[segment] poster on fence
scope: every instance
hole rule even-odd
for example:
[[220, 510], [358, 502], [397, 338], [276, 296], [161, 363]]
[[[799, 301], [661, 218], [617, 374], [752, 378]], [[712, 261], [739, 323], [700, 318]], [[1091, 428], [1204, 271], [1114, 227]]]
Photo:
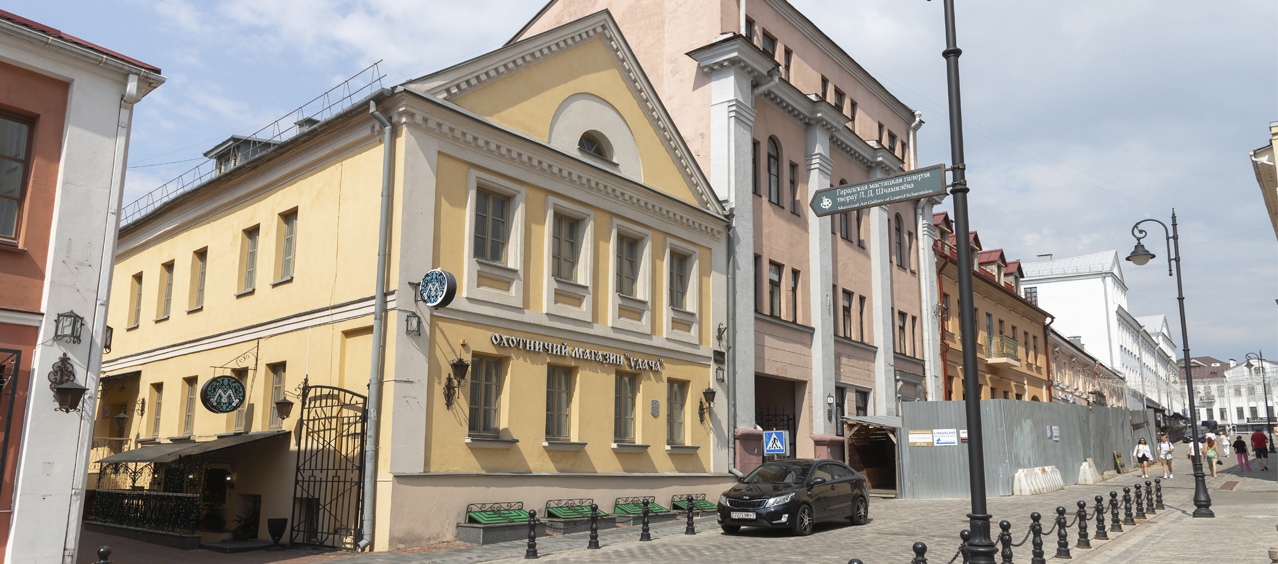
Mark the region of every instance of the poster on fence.
[[958, 446], [958, 429], [935, 429], [932, 431], [933, 437], [933, 442], [934, 446]]
[[933, 446], [932, 434], [932, 430], [908, 430], [908, 446]]

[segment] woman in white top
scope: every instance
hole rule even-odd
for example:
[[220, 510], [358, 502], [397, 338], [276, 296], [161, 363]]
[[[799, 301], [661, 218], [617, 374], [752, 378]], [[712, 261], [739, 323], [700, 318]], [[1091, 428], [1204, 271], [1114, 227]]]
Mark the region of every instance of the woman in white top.
[[1148, 477], [1148, 467], [1153, 458], [1150, 448], [1145, 439], [1141, 437], [1133, 452], [1133, 456], [1141, 466], [1142, 472], [1142, 477]]
[[1158, 456], [1164, 468], [1164, 474], [1163, 479], [1173, 479], [1172, 469], [1173, 455], [1175, 448], [1173, 443], [1171, 443], [1167, 435], [1163, 435], [1160, 442], [1157, 447], [1158, 449]]

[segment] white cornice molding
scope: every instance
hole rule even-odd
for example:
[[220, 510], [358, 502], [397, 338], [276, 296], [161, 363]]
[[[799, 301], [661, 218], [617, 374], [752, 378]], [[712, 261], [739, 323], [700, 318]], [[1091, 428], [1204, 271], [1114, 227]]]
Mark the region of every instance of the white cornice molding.
[[709, 44], [687, 53], [687, 55], [697, 61], [702, 71], [710, 75], [727, 68], [739, 68], [746, 72], [754, 83], [760, 83], [769, 79], [768, 72], [779, 66], [777, 62], [740, 35], [732, 34], [724, 36]]
[[[481, 127], [468, 126], [460, 120], [452, 120], [412, 104], [406, 104], [398, 108], [397, 114], [402, 123], [422, 128], [435, 135], [527, 169], [533, 170], [633, 207], [644, 213], [657, 216], [697, 233], [717, 239], [723, 239], [727, 222], [719, 223], [719, 218], [707, 211], [701, 210], [711, 221], [704, 220], [647, 196], [642, 192], [651, 191], [667, 196], [642, 184], [607, 180], [603, 177], [591, 174], [593, 166], [583, 161], [579, 169], [568, 165], [576, 163], [566, 158], [558, 158], [562, 153], [545, 144], [516, 132], [500, 128], [451, 104], [434, 100], [447, 108], [481, 122]], [[491, 133], [493, 127], [526, 142], [528, 148], [521, 148], [502, 135]], [[688, 205], [672, 198], [672, 202]]]
[[135, 75], [139, 77], [139, 83], [134, 95], [134, 103], [166, 81], [164, 76], [113, 55], [107, 54], [45, 33], [8, 20], [0, 20], [0, 32], [22, 40], [39, 47], [44, 47], [70, 56], [90, 66], [108, 69], [126, 75]]
[[37, 327], [41, 325], [44, 319], [44, 314], [4, 309], [0, 309], [0, 324], [8, 324], [24, 326], [33, 326]]

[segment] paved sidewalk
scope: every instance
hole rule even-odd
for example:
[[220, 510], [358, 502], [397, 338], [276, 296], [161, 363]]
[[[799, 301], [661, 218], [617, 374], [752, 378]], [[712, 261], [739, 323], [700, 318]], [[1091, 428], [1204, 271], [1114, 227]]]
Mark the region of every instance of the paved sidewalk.
[[[683, 535], [685, 522], [677, 521], [652, 526], [653, 542], [638, 542], [638, 526], [600, 531], [601, 550], [586, 550], [588, 534], [539, 538], [537, 547], [542, 560], [569, 562], [648, 562], [685, 560], [704, 562], [815, 562], [844, 563], [855, 557], [869, 564], [910, 562], [912, 543], [922, 540], [929, 546], [928, 559], [932, 564], [947, 564], [959, 546], [958, 531], [967, 526], [968, 499], [916, 500], [876, 500], [871, 500], [871, 522], [865, 526], [823, 525], [810, 537], [792, 537], [781, 531], [744, 531], [738, 535], [722, 535], [711, 517], [696, 520], [697, 535]], [[1166, 509], [1104, 541], [1091, 540], [1092, 549], [1076, 549], [1077, 525], [1067, 531], [1073, 561], [1093, 563], [1182, 563], [1213, 562], [1266, 563], [1268, 547], [1278, 545], [1278, 463], [1267, 472], [1238, 472], [1228, 460], [1215, 477], [1206, 477], [1216, 519], [1192, 519], [1193, 480], [1185, 458], [1176, 461], [1182, 472], [1162, 484]], [[272, 553], [256, 552], [226, 555], [203, 551], [181, 551], [86, 532], [80, 562], [93, 563], [92, 550], [100, 541], [117, 549], [112, 559], [117, 564], [141, 564], [179, 562], [186, 564], [338, 562], [344, 564], [515, 562], [524, 558], [526, 543], [522, 541], [483, 546], [440, 545], [408, 551], [364, 554], [320, 553], [297, 549]], [[1005, 518], [1012, 523], [1013, 543], [1025, 537], [1033, 510], [1043, 514], [1044, 530], [1051, 529], [1055, 506], [1065, 506], [1072, 521], [1078, 499], [1094, 506], [1094, 496], [1121, 490], [1141, 481], [1134, 472], [1095, 486], [1071, 486], [1051, 494], [991, 498], [988, 502], [997, 535], [997, 522]], [[1044, 549], [1049, 560], [1056, 552], [1056, 535], [1044, 536]], [[1029, 562], [1029, 541], [1014, 550], [1016, 562]], [[1095, 535], [1095, 520], [1088, 523], [1089, 538]]]

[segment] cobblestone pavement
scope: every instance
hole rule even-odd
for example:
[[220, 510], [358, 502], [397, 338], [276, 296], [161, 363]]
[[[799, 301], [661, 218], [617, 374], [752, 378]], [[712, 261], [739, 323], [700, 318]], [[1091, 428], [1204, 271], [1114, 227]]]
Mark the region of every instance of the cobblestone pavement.
[[[652, 526], [653, 542], [638, 542], [638, 526], [600, 531], [601, 550], [586, 550], [587, 533], [538, 538], [540, 560], [564, 562], [653, 562], [681, 560], [704, 562], [825, 562], [842, 564], [855, 557], [869, 564], [910, 562], [912, 543], [923, 540], [928, 546], [928, 561], [933, 564], [947, 564], [959, 546], [958, 531], [967, 527], [968, 499], [916, 500], [871, 500], [871, 522], [865, 526], [824, 525], [810, 537], [792, 537], [783, 532], [746, 530], [734, 536], [721, 533], [711, 516], [696, 520], [697, 535], [685, 535], [683, 520]], [[1230, 460], [1215, 477], [1206, 477], [1216, 519], [1192, 519], [1193, 476], [1186, 472], [1163, 483], [1165, 509], [1122, 533], [1111, 533], [1108, 541], [1091, 540], [1092, 549], [1076, 549], [1077, 524], [1069, 529], [1068, 538], [1073, 561], [1093, 563], [1268, 563], [1267, 549], [1278, 544], [1278, 464], [1266, 472], [1239, 473]], [[153, 554], [168, 550], [169, 558], [127, 557], [122, 550], [112, 559], [118, 564], [158, 562], [336, 562], [347, 564], [513, 562], [524, 558], [526, 543], [521, 541], [484, 546], [436, 547], [404, 552], [317, 555], [298, 550], [276, 553], [251, 553], [192, 559], [189, 553], [155, 546]], [[1071, 521], [1079, 499], [1094, 505], [1094, 496], [1116, 491], [1140, 481], [1136, 472], [1092, 486], [1072, 486], [1050, 494], [990, 498], [987, 505], [994, 518], [993, 534], [998, 534], [997, 522], [1005, 518], [1012, 523], [1013, 543], [1025, 537], [1033, 510], [1043, 514], [1044, 530], [1051, 529], [1055, 506], [1066, 506]], [[1044, 549], [1049, 560], [1056, 554], [1056, 534], [1044, 535]], [[1029, 541], [1014, 550], [1016, 562], [1029, 562]], [[1095, 520], [1088, 523], [1088, 537], [1095, 537]], [[1176, 461], [1187, 471], [1187, 460]]]

